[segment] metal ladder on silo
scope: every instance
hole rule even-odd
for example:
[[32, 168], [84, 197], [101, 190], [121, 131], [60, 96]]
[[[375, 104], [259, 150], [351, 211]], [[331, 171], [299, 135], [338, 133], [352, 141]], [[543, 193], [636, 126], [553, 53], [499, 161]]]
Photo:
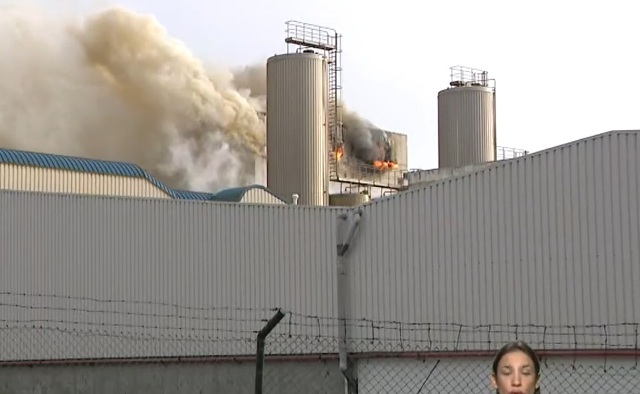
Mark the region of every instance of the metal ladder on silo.
[[338, 165], [338, 161], [336, 157], [336, 149], [342, 145], [342, 140], [341, 87], [341, 53], [340, 36], [336, 33], [334, 37], [333, 49], [328, 51], [328, 105], [327, 116], [330, 148], [329, 151], [329, 176], [330, 180], [339, 180]]

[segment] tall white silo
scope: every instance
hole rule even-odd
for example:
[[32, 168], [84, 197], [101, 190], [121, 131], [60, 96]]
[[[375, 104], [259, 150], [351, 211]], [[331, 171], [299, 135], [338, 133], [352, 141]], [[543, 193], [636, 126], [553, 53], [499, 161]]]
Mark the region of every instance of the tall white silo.
[[273, 193], [287, 201], [295, 194], [299, 195], [298, 205], [328, 205], [329, 188], [327, 116], [327, 63], [325, 57], [309, 51], [299, 53], [291, 53], [273, 56], [267, 60], [267, 186]]
[[450, 87], [438, 93], [438, 142], [439, 168], [456, 168], [496, 160], [496, 134], [495, 87], [487, 76], [487, 72], [463, 67], [452, 67], [452, 79]]

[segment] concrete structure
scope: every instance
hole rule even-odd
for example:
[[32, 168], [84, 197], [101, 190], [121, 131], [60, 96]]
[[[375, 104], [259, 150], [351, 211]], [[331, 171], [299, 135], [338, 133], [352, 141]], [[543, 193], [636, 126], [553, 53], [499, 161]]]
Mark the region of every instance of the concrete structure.
[[393, 159], [398, 165], [398, 169], [402, 171], [408, 171], [408, 135], [396, 132], [386, 131], [387, 134], [390, 140], [391, 146], [392, 144]]
[[[0, 390], [4, 393], [33, 393], [42, 392], [58, 394], [108, 394], [121, 393], [144, 394], [171, 393], [189, 394], [210, 393], [254, 394], [255, 363], [230, 360], [226, 361], [190, 363], [153, 363], [58, 366], [35, 368], [29, 366], [6, 368], [0, 368]], [[265, 393], [297, 394], [301, 393], [338, 393], [343, 391], [343, 380], [336, 362], [327, 362], [316, 360], [304, 362], [286, 362], [269, 367], [264, 378]]]
[[495, 88], [490, 86], [485, 72], [476, 73], [476, 70], [469, 70], [462, 68], [459, 75], [452, 74], [452, 87], [443, 90], [438, 93], [438, 134], [439, 168], [456, 168], [496, 160], [496, 129], [495, 106]]
[[[234, 171], [236, 184], [233, 186], [240, 186], [256, 184], [266, 187], [267, 185], [267, 167], [266, 146], [262, 154], [258, 154], [242, 146], [235, 146], [232, 148], [235, 159], [236, 166]], [[264, 129], [266, 134], [266, 123]]]
[[407, 182], [406, 186], [408, 190], [423, 187], [433, 183], [477, 172], [485, 168], [493, 167], [497, 164], [494, 162], [487, 162], [485, 163], [475, 164], [462, 167], [456, 167], [442, 168], [427, 170], [412, 170], [405, 173], [404, 177]]
[[266, 155], [264, 156], [259, 156], [254, 158], [255, 162], [254, 167], [254, 181], [251, 183], [267, 187], [267, 159]]
[[393, 168], [376, 169], [372, 163], [366, 163], [345, 153], [345, 156], [338, 161], [336, 171], [338, 177], [340, 181], [331, 182], [330, 190], [331, 194], [346, 193], [365, 193], [375, 199], [394, 193], [407, 186], [406, 175], [408, 168], [408, 152], [407, 135], [395, 132], [385, 131], [391, 147], [391, 161], [398, 165]]
[[372, 200], [368, 194], [358, 193], [342, 193], [340, 194], [334, 194], [330, 195], [330, 206], [340, 206], [349, 207], [361, 205], [366, 203]]
[[[487, 368], [480, 368], [471, 355], [490, 354], [499, 345], [518, 336], [552, 356], [566, 355], [588, 370], [595, 356], [633, 367], [634, 357], [616, 360], [624, 355], [637, 354], [637, 328], [640, 323], [640, 294], [637, 290], [640, 242], [640, 131], [622, 131], [602, 134], [442, 180], [358, 207], [363, 216], [345, 258], [338, 259], [336, 217], [353, 208], [241, 204], [0, 191], [0, 229], [1, 258], [2, 360], [65, 360], [79, 358], [167, 358], [191, 356], [241, 358], [255, 353], [255, 334], [278, 307], [290, 312], [270, 335], [266, 353], [309, 360], [338, 354], [341, 332], [358, 373], [361, 392], [387, 391], [385, 385], [404, 375], [405, 386], [417, 359], [436, 357], [439, 351], [458, 351], [457, 367], [435, 371], [428, 381], [443, 391], [456, 391], [457, 376], [481, 375], [486, 382]], [[601, 374], [594, 392], [630, 392], [640, 386], [640, 375]], [[543, 387], [556, 393], [568, 379], [549, 361], [542, 377], [557, 376]], [[581, 360], [575, 349], [589, 349], [590, 359]], [[397, 383], [396, 392], [415, 392]], [[465, 392], [486, 392], [484, 385]], [[343, 262], [346, 271], [335, 274]], [[34, 367], [32, 374], [44, 373]]]
[[[397, 194], [401, 189], [392, 188], [387, 185], [375, 186], [366, 183], [330, 182], [330, 194], [366, 194], [372, 198], [370, 199], [376, 199], [391, 196], [389, 195]], [[403, 174], [399, 174], [397, 171], [393, 171], [386, 175], [388, 177], [384, 178], [390, 182], [397, 181], [399, 186], [405, 184], [408, 182], [403, 178]], [[405, 190], [408, 186], [404, 186]]]
[[329, 175], [328, 162], [329, 156], [327, 123], [327, 66], [325, 58], [317, 54], [304, 52], [277, 55], [267, 59], [267, 187], [281, 198], [287, 200], [294, 194], [299, 194], [299, 205], [328, 205]]

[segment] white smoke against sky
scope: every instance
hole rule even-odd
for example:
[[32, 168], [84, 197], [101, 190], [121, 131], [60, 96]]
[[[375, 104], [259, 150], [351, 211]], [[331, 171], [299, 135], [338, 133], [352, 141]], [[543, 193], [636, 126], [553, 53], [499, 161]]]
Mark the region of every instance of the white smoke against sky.
[[[154, 17], [115, 6], [86, 14], [76, 14], [78, 0], [57, 1], [53, 11], [23, 4], [0, 7], [0, 146], [10, 148], [135, 163], [172, 187], [209, 192], [255, 182], [255, 158], [266, 154], [266, 124], [257, 113], [266, 110], [266, 63], [230, 69], [204, 64], [181, 43], [171, 38]], [[345, 140], [359, 159], [369, 162], [380, 159], [380, 145], [376, 127], [356, 113], [344, 108]]]
[[265, 126], [256, 112], [264, 109], [264, 82], [260, 78], [259, 67], [236, 70], [209, 69], [182, 44], [170, 37], [155, 18], [118, 7], [112, 7], [87, 15], [78, 16], [66, 11], [53, 13], [36, 7], [18, 6], [0, 7], [0, 146], [10, 148], [136, 163], [173, 187], [207, 191], [253, 182], [254, 156], [265, 154]]

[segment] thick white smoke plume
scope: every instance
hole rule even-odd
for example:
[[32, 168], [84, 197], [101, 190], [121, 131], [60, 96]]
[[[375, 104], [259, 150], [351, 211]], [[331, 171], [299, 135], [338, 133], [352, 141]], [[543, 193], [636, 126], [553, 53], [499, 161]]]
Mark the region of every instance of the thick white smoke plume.
[[[259, 114], [266, 109], [266, 65], [262, 64], [230, 70], [207, 67], [184, 46], [171, 38], [153, 17], [115, 7], [81, 18], [54, 16], [42, 10], [23, 7], [1, 7], [0, 16], [0, 147], [135, 163], [173, 187], [194, 190], [211, 191], [255, 182], [255, 158], [266, 154], [265, 122]], [[343, 115], [347, 153], [365, 162], [384, 160], [388, 152], [388, 142], [384, 133], [356, 114], [345, 110]]]
[[154, 18], [116, 7], [80, 19], [55, 17], [34, 8], [5, 7], [0, 10], [0, 146], [4, 147], [135, 163], [175, 187], [207, 191], [253, 182], [254, 156], [265, 154], [265, 125], [257, 114], [264, 109], [264, 81], [260, 68], [251, 67], [233, 72], [226, 70], [209, 70], [181, 44], [171, 39]]

